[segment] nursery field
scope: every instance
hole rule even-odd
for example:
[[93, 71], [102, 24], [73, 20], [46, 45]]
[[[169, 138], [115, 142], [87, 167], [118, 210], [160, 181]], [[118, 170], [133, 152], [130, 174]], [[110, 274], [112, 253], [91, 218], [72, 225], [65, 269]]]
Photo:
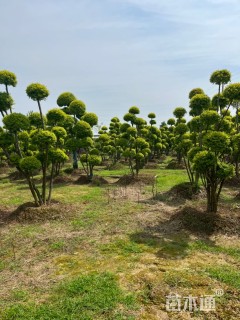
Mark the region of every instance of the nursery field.
[[[236, 181], [227, 181], [220, 196], [218, 213], [206, 213], [206, 196], [203, 186], [198, 193], [192, 194], [187, 174], [185, 169], [168, 169], [170, 159], [166, 158], [162, 163], [149, 163], [139, 174], [138, 178], [129, 178], [129, 168], [121, 163], [112, 170], [101, 167], [95, 167], [95, 175], [91, 183], [86, 183], [81, 177], [81, 170], [62, 170], [59, 176], [55, 178], [51, 205], [38, 207], [34, 206], [30, 192], [23, 178], [12, 169], [1, 168], [0, 180], [0, 320], [44, 320], [137, 319], [141, 320], [168, 319], [238, 319], [240, 312], [240, 275], [239, 271], [240, 263], [240, 184]], [[207, 295], [213, 298], [215, 305], [208, 305], [209, 310], [200, 309], [200, 303]], [[179, 295], [177, 309], [173, 310], [173, 305], [167, 305], [171, 295]]]

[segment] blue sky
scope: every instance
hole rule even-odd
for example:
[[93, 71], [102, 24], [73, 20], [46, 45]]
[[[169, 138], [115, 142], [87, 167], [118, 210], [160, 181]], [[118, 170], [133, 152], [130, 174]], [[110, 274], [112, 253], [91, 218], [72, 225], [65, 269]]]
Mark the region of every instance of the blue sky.
[[159, 123], [171, 117], [173, 109], [179, 106], [188, 107], [188, 92], [195, 87], [201, 87], [211, 96], [217, 91], [216, 87], [209, 83], [209, 76], [216, 69], [228, 68], [232, 73], [232, 82], [240, 82], [240, 1], [236, 0], [79, 0], [43, 0], [39, 1], [29, 0], [0, 0], [1, 25], [0, 42], [0, 69], [7, 69], [17, 74], [18, 86], [10, 89], [15, 101], [15, 111], [26, 113], [31, 110], [37, 110], [37, 105], [26, 96], [25, 89], [29, 83], [38, 82], [45, 84], [51, 93], [47, 100], [42, 104], [44, 111], [56, 107], [56, 100], [59, 94], [68, 90], [86, 103], [88, 111], [95, 112], [99, 115], [99, 123], [106, 124], [114, 116], [122, 117], [129, 107], [136, 105], [140, 107], [142, 116], [146, 117], [149, 112], [155, 112]]

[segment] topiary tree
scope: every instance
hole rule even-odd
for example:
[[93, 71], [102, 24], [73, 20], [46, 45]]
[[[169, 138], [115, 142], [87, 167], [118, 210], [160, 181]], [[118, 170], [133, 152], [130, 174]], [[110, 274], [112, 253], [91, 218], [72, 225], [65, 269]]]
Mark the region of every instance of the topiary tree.
[[17, 84], [17, 79], [15, 74], [14, 73], [7, 70], [1, 70], [0, 73], [0, 84], [3, 84], [5, 86], [6, 92], [8, 95], [9, 93], [8, 86], [13, 86], [14, 88]]
[[49, 110], [46, 115], [47, 121], [49, 126], [55, 126], [59, 125], [64, 122], [66, 115], [63, 111], [57, 108], [55, 108], [50, 110]]
[[4, 92], [0, 92], [0, 111], [3, 117], [8, 114], [8, 111], [9, 109], [12, 114], [12, 107], [14, 103], [14, 101], [9, 93]]
[[192, 99], [195, 95], [200, 94], [205, 94], [203, 90], [204, 89], [199, 88], [196, 88], [192, 89], [189, 93], [189, 99]]
[[[57, 127], [53, 128], [53, 132], [39, 128], [41, 120], [39, 114], [30, 116], [28, 117], [20, 113], [13, 113], [4, 117], [3, 120], [4, 127], [0, 131], [0, 145], [7, 159], [9, 164], [13, 165], [25, 176], [36, 205], [39, 206], [50, 203], [51, 199], [53, 175], [55, 173], [59, 173], [59, 164], [66, 160], [68, 157], [62, 149], [66, 135], [64, 128]], [[34, 180], [34, 175], [39, 174], [41, 169], [42, 177], [42, 186], [40, 191]], [[48, 196], [47, 193], [47, 188], [48, 184], [47, 177], [47, 171], [50, 165], [52, 166], [49, 182]]]
[[189, 108], [190, 106], [190, 115], [193, 116], [197, 116], [201, 114], [204, 110], [208, 110], [210, 108], [211, 104], [211, 100], [207, 95], [203, 94], [196, 94], [191, 98]]
[[96, 114], [94, 113], [85, 113], [82, 117], [81, 119], [86, 122], [90, 124], [91, 127], [95, 126], [95, 124], [96, 126], [98, 122], [98, 118]]
[[[39, 112], [32, 112], [32, 111], [28, 113], [28, 118], [31, 126], [35, 128], [39, 128], [38, 129], [42, 128], [42, 120], [41, 116]], [[46, 125], [47, 121], [47, 119], [44, 115], [43, 117], [44, 125]]]
[[187, 112], [186, 109], [181, 107], [177, 107], [173, 112], [173, 114], [177, 119], [177, 123], [180, 123], [183, 118]]
[[42, 122], [42, 127], [44, 130], [45, 126], [45, 125], [42, 111], [40, 101], [44, 100], [48, 97], [49, 93], [48, 89], [43, 85], [39, 83], [32, 83], [27, 87], [26, 92], [29, 98], [35, 101], [37, 101], [41, 118]]
[[240, 133], [234, 134], [231, 138], [233, 153], [233, 161], [235, 164], [235, 173], [237, 178], [240, 178], [239, 168], [240, 156]]
[[76, 100], [76, 97], [70, 92], [65, 92], [61, 94], [60, 94], [57, 99], [57, 105], [60, 107], [69, 107], [69, 105], [70, 105], [72, 101]]
[[69, 113], [74, 116], [75, 122], [77, 118], [78, 119], [80, 120], [85, 113], [86, 109], [86, 105], [80, 100], [73, 100], [69, 105]]
[[193, 166], [195, 170], [199, 173], [206, 191], [207, 195], [207, 211], [215, 213], [217, 212], [218, 203], [220, 194], [225, 180], [233, 174], [233, 166], [226, 163], [225, 156], [229, 153], [230, 139], [226, 133], [214, 131], [207, 134], [204, 139], [204, 150], [196, 153], [193, 159]]
[[149, 144], [146, 140], [146, 138], [144, 135], [144, 130], [146, 126], [146, 122], [144, 119], [136, 117], [136, 114], [138, 114], [139, 110], [137, 107], [132, 107], [126, 115], [124, 115], [124, 121], [131, 122], [131, 126], [127, 123], [122, 124], [120, 127], [120, 131], [122, 132], [121, 137], [118, 141], [119, 147], [123, 149], [123, 155], [128, 161], [129, 167], [132, 175], [138, 176], [140, 169], [143, 167], [151, 152]]
[[224, 85], [231, 81], [231, 74], [228, 70], [224, 69], [222, 70], [217, 70], [212, 73], [210, 77], [210, 82], [218, 85], [217, 103], [217, 111], [219, 112], [220, 106], [220, 102], [221, 86], [222, 88], [222, 92], [224, 88]]

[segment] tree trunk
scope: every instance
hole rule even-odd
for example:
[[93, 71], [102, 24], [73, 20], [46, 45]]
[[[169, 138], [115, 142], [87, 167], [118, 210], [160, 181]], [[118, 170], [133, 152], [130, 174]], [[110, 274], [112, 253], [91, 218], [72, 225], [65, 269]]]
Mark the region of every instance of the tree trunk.
[[74, 151], [73, 154], [73, 169], [78, 169], [78, 162], [77, 151]]
[[48, 145], [46, 148], [46, 153], [45, 160], [43, 164], [43, 173], [42, 190], [42, 196], [43, 204], [46, 204], [46, 190], [47, 178], [47, 174], [48, 158]]
[[51, 173], [49, 187], [49, 192], [47, 202], [48, 206], [51, 202], [51, 198], [53, 186], [53, 182], [54, 168], [54, 164], [52, 163]]
[[40, 102], [41, 101], [37, 100], [38, 105], [41, 118], [42, 123], [42, 127], [44, 130], [45, 126], [43, 116], [41, 107]]

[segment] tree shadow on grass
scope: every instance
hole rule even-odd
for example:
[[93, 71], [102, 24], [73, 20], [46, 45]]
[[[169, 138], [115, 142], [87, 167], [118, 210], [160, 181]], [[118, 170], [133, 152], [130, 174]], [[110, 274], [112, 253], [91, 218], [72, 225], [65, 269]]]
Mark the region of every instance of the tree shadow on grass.
[[172, 259], [180, 259], [188, 255], [191, 248], [192, 238], [194, 237], [196, 241], [200, 241], [208, 247], [215, 249], [214, 248], [218, 249], [214, 241], [210, 237], [214, 234], [218, 233], [219, 234], [240, 235], [240, 230], [239, 217], [237, 216], [233, 219], [228, 219], [227, 215], [207, 213], [203, 210], [190, 207], [185, 207], [179, 210], [167, 220], [163, 221], [157, 221], [154, 225], [150, 224], [145, 226], [142, 232], [135, 233], [130, 236], [131, 240], [135, 242], [144, 244], [159, 249], [156, 254], [158, 257]]
[[191, 184], [192, 183], [186, 182], [178, 184], [177, 184], [167, 191], [163, 192], [158, 192], [155, 196], [144, 202], [148, 202], [150, 203], [154, 201], [160, 201], [170, 206], [175, 207], [186, 204], [186, 202], [200, 197], [204, 192], [200, 189], [194, 189]]

